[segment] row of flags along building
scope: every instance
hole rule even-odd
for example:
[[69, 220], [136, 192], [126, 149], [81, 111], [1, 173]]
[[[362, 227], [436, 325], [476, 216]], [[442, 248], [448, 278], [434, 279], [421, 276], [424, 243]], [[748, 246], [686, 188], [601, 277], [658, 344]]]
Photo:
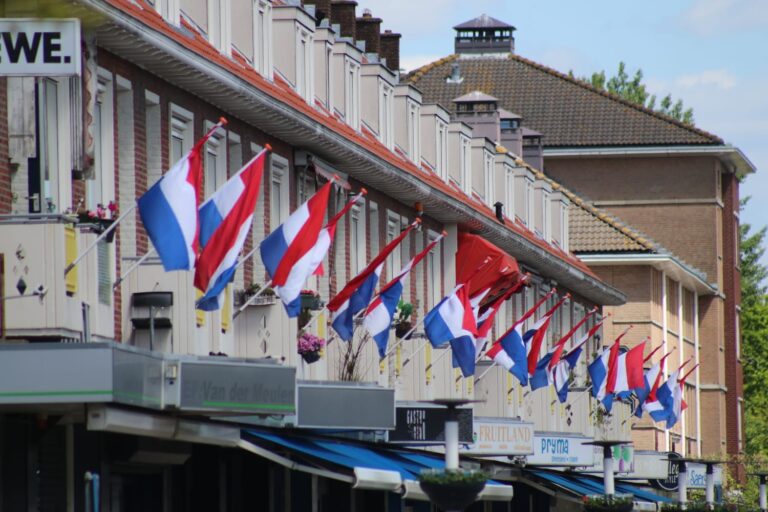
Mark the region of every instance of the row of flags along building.
[[[268, 145], [200, 206], [203, 147], [210, 136], [227, 121], [221, 120], [137, 201], [141, 219], [166, 271], [195, 270], [194, 284], [203, 294], [195, 306], [208, 312], [222, 307], [224, 289], [233, 278], [252, 222], [263, 174], [271, 149]], [[526, 275], [480, 307], [492, 288], [477, 291], [470, 297], [470, 283], [490, 258], [486, 259], [423, 317], [425, 336], [434, 347], [450, 345], [453, 365], [466, 377], [474, 376], [477, 362], [483, 355], [515, 376], [521, 384], [533, 390], [553, 386], [561, 403], [566, 401], [573, 372], [588, 340], [596, 334], [603, 321], [598, 321], [566, 351], [566, 344], [598, 309], [591, 310], [542, 356], [541, 351], [552, 316], [570, 296], [565, 294], [524, 332], [523, 326], [557, 291], [553, 288], [486, 349], [499, 307], [525, 284]], [[323, 273], [322, 263], [333, 241], [337, 223], [366, 193], [364, 188], [324, 225], [333, 179], [324, 185], [260, 243], [260, 256], [289, 317], [299, 316], [301, 290], [309, 276]], [[672, 428], [687, 405], [682, 397], [685, 381], [697, 365], [681, 377], [684, 364], [663, 381], [666, 354], [648, 370], [643, 369], [655, 351], [644, 358], [645, 340], [622, 354], [619, 345], [625, 331], [588, 366], [592, 394], [610, 412], [614, 399], [634, 398], [636, 417], [647, 412], [653, 420]], [[418, 218], [386, 245], [374, 259], [327, 303], [334, 332], [342, 341], [352, 341], [358, 318], [364, 330], [376, 343], [380, 357], [386, 356], [392, 322], [408, 275], [446, 235], [440, 235], [415, 256], [376, 293], [386, 259], [419, 223]]]

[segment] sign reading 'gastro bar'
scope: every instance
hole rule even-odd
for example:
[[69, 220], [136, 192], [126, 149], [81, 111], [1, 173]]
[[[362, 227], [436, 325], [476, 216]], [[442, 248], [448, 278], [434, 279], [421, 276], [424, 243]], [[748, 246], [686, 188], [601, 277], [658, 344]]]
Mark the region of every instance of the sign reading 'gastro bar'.
[[[398, 405], [396, 411], [396, 426], [394, 430], [389, 432], [389, 442], [421, 444], [442, 444], [444, 440], [444, 432], [445, 422], [448, 417], [448, 410], [426, 405], [410, 407]], [[457, 411], [459, 427], [459, 442], [464, 443], [471, 443], [473, 438], [473, 414], [471, 408], [459, 408]]]

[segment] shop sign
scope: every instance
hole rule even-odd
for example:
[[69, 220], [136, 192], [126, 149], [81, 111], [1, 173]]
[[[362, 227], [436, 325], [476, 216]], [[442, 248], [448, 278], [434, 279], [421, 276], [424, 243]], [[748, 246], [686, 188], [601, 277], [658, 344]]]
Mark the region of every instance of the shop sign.
[[534, 433], [534, 454], [527, 457], [527, 464], [542, 466], [592, 466], [594, 462], [593, 446], [582, 444], [593, 440], [591, 438], [576, 436], [555, 435], [546, 433]]
[[208, 361], [181, 361], [179, 373], [180, 379], [180, 407], [183, 410], [215, 412], [245, 412], [275, 415], [293, 414], [295, 412], [296, 394], [295, 368], [271, 364], [216, 363]]
[[0, 75], [9, 76], [66, 76], [79, 75], [81, 68], [81, 35], [79, 19], [54, 19], [6, 18], [0, 20]]
[[[686, 471], [688, 482], [687, 489], [706, 489], [706, 464], [694, 463], [686, 463]], [[650, 479], [649, 483], [654, 486], [669, 491], [675, 491], [678, 489], [679, 473], [679, 464], [669, 461], [667, 477], [663, 479]], [[723, 471], [721, 466], [714, 466], [714, 480], [716, 486], [721, 486], [723, 481]], [[665, 454], [658, 454], [663, 458], [681, 458], [680, 454], [673, 452], [669, 452]]]
[[[615, 473], [633, 473], [635, 470], [635, 464], [634, 449], [632, 445], [614, 445], [612, 449], [613, 464]], [[595, 465], [589, 472], [602, 472], [603, 466], [603, 448], [599, 446], [594, 446], [593, 449]]]
[[462, 453], [474, 455], [528, 455], [533, 454], [534, 428], [533, 424], [502, 418], [487, 418], [475, 417], [473, 423], [473, 443], [461, 449]]
[[297, 385], [298, 401], [297, 426], [303, 428], [341, 429], [348, 430], [387, 430], [395, 427], [395, 389], [382, 387], [373, 384], [350, 382], [334, 382], [300, 381]]
[[[444, 434], [445, 421], [448, 417], [447, 409], [426, 404], [415, 406], [397, 404], [396, 413], [396, 424], [395, 429], [389, 432], [389, 441], [396, 443], [427, 444], [443, 444], [445, 439]], [[457, 408], [459, 428], [459, 442], [468, 444], [473, 442], [473, 411], [470, 407]]]

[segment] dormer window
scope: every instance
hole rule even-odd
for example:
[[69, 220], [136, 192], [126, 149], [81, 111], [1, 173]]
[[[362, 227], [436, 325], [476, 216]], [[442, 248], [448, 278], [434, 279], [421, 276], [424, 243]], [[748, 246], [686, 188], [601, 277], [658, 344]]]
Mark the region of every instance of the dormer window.
[[167, 21], [172, 24], [177, 25], [180, 23], [180, 0], [146, 0], [148, 4], [152, 7]]
[[208, 38], [210, 43], [219, 51], [226, 54], [230, 54], [231, 44], [231, 17], [230, 2], [226, 0], [208, 0], [207, 4], [208, 10]]
[[393, 101], [394, 89], [383, 81], [379, 81], [379, 130], [380, 140], [386, 147], [391, 149], [393, 146]]
[[253, 32], [254, 41], [253, 45], [254, 49], [253, 65], [257, 72], [266, 78], [272, 80], [272, 74], [273, 62], [272, 55], [272, 8], [271, 3], [267, 0], [254, 0], [253, 18], [253, 23], [254, 27]]
[[347, 124], [357, 130], [359, 130], [359, 123], [360, 115], [359, 111], [360, 101], [360, 65], [349, 58], [345, 57], [344, 65], [345, 69], [345, 80], [344, 84], [345, 90], [345, 116]]
[[309, 102], [314, 98], [313, 85], [314, 74], [313, 73], [313, 67], [312, 34], [307, 30], [297, 25], [296, 32], [296, 91]]
[[514, 130], [518, 129], [520, 125], [519, 120], [515, 119], [501, 119], [500, 126], [501, 130]]

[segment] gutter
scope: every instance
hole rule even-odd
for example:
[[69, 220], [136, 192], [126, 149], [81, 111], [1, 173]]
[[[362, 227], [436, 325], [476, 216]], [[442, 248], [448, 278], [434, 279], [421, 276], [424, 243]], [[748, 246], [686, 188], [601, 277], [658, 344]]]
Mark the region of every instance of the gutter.
[[654, 157], [675, 156], [718, 156], [724, 161], [734, 166], [739, 177], [756, 172], [757, 168], [739, 148], [729, 144], [721, 145], [677, 145], [643, 146], [595, 147], [580, 148], [568, 147], [544, 149], [544, 158], [610, 157], [637, 157], [650, 156]]
[[582, 254], [578, 257], [586, 263], [590, 265], [613, 265], [651, 264], [673, 264], [683, 271], [696, 284], [698, 288], [708, 294], [717, 295], [719, 291], [718, 286], [714, 283], [710, 283], [706, 281], [706, 274], [695, 270], [690, 266], [672, 255], [646, 254]]
[[[97, 12], [119, 28], [125, 30], [142, 42], [165, 53], [177, 62], [166, 62], [164, 67], [169, 74], [177, 63], [184, 67], [183, 72], [191, 74], [195, 72], [205, 77], [208, 85], [217, 84], [227, 96], [204, 99], [223, 110], [238, 115], [245, 123], [253, 124], [259, 110], [281, 117], [280, 122], [271, 124], [269, 119], [259, 118], [256, 126], [294, 146], [324, 150], [326, 158], [342, 161], [350, 176], [384, 191], [391, 189], [390, 195], [405, 200], [403, 193], [432, 207], [428, 214], [445, 223], [459, 223], [482, 234], [523, 262], [533, 267], [596, 304], [607, 305], [621, 305], [627, 300], [623, 293], [550, 253], [524, 237], [442, 191], [431, 187], [416, 176], [403, 170], [300, 111], [252, 85], [231, 72], [204, 58], [188, 48], [147, 27], [143, 22], [101, 0], [80, 0], [81, 4]], [[122, 47], [131, 46], [116, 30], [104, 30], [98, 33], [97, 44], [128, 60]], [[156, 56], [146, 55], [147, 61], [134, 63], [163, 78], [163, 73], [154, 71], [150, 61]], [[204, 81], [187, 80], [186, 89], [200, 97], [193, 89], [206, 86]], [[228, 101], [239, 102], [236, 107], [224, 106]]]

